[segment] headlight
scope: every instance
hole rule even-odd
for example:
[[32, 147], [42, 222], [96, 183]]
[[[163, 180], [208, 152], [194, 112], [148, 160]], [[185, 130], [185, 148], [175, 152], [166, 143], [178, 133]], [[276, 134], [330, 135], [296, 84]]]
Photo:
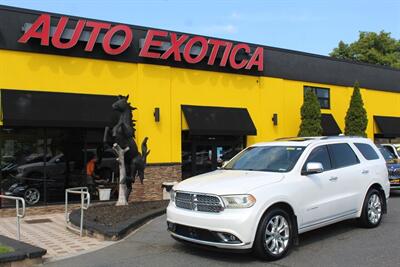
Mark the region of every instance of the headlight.
[[170, 198], [171, 202], [175, 202], [175, 197], [176, 193], [174, 189], [171, 189], [170, 192]]
[[248, 194], [244, 195], [229, 195], [221, 196], [224, 202], [226, 208], [233, 208], [231, 209], [240, 208], [249, 208], [253, 206], [256, 202], [256, 198], [252, 195]]

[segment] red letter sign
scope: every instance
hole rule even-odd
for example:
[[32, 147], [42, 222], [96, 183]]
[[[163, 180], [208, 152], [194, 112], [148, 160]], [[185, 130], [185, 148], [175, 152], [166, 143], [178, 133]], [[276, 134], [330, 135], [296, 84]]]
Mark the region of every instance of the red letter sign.
[[[49, 44], [50, 26], [50, 15], [46, 14], [42, 14], [31, 26], [23, 35], [18, 41], [20, 43], [26, 43], [28, 42], [30, 38], [36, 38], [41, 39], [41, 45], [46, 46], [50, 45]], [[37, 32], [41, 26], [42, 27], [41, 32]]]
[[228, 57], [229, 59], [229, 54], [233, 44], [230, 42], [226, 42], [226, 46], [224, 51], [223, 56], [221, 60], [220, 65], [221, 66], [225, 67], [227, 63]]
[[172, 54], [174, 54], [174, 60], [177, 61], [181, 61], [180, 48], [181, 45], [185, 42], [188, 37], [188, 35], [184, 34], [177, 39], [177, 37], [176, 33], [170, 33], [171, 41], [171, 45], [169, 49], [163, 54], [162, 53], [161, 59], [166, 59]]
[[53, 37], [52, 38], [52, 43], [54, 47], [61, 49], [67, 49], [71, 48], [76, 45], [78, 41], [83, 30], [85, 24], [85, 20], [79, 20], [76, 25], [73, 35], [69, 41], [65, 43], [61, 43], [61, 37], [65, 29], [66, 25], [68, 21], [68, 17], [64, 16], [60, 19]]
[[[116, 55], [120, 54], [126, 50], [130, 45], [132, 41], [133, 37], [131, 28], [125, 25], [116, 25], [107, 32], [104, 37], [103, 42], [103, 48], [106, 53], [112, 55]], [[115, 33], [119, 32], [117, 31], [121, 31], [125, 32], [125, 38], [122, 44], [117, 48], [112, 48], [111, 45], [111, 40]]]
[[263, 71], [263, 64], [264, 60], [263, 55], [263, 48], [258, 46], [245, 69], [251, 69], [253, 65], [257, 65], [258, 67], [258, 71]]
[[91, 27], [93, 28], [85, 49], [85, 51], [89, 51], [88, 52], [92, 51], [97, 39], [101, 29], [110, 29], [111, 25], [112, 24], [106, 23], [97, 22], [91, 21], [87, 21], [86, 24], [87, 27]]
[[[207, 40], [203, 37], [197, 36], [195, 37], [194, 37], [188, 41], [184, 49], [184, 57], [187, 62], [191, 64], [194, 64], [199, 62], [204, 58], [206, 54], [208, 49], [208, 45]], [[190, 53], [193, 46], [193, 45], [198, 42], [202, 43], [201, 44], [201, 48], [199, 54], [193, 58], [191, 57]]]
[[244, 59], [239, 63], [236, 62], [236, 56], [237, 52], [241, 49], [244, 49], [246, 53], [249, 53], [250, 51], [250, 47], [246, 44], [241, 43], [234, 46], [231, 52], [229, 59], [231, 67], [235, 69], [240, 69], [246, 66], [246, 65], [248, 61], [247, 59]]
[[160, 58], [160, 53], [153, 52], [149, 52], [150, 47], [152, 46], [156, 46], [160, 47], [162, 44], [162, 42], [157, 40], [153, 40], [153, 37], [156, 36], [166, 37], [168, 34], [168, 32], [159, 30], [149, 30], [146, 36], [144, 44], [140, 52], [139, 56], [143, 57], [156, 58]]
[[213, 39], [209, 39], [209, 43], [213, 45], [213, 47], [210, 54], [209, 59], [207, 64], [210, 65], [214, 65], [217, 54], [220, 47], [221, 46], [227, 46], [227, 42], [220, 40]]

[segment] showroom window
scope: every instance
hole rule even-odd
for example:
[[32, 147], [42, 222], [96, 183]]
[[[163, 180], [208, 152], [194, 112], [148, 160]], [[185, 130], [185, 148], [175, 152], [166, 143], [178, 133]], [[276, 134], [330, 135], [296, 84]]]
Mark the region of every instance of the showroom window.
[[[102, 146], [103, 129], [67, 128], [32, 128], [22, 127], [8, 128], [2, 127], [0, 131], [0, 194], [11, 193], [16, 196], [25, 198], [26, 202], [29, 206], [40, 205], [52, 203], [62, 203], [65, 198], [65, 188], [88, 186], [93, 200], [97, 200], [98, 196], [98, 188], [112, 188], [111, 198], [115, 198], [118, 186], [117, 177], [118, 168], [116, 157], [111, 148]], [[90, 176], [87, 172], [87, 167], [91, 161], [95, 168]], [[0, 208], [14, 204], [3, 200], [0, 204]]]
[[316, 95], [320, 104], [320, 107], [323, 109], [330, 109], [330, 89], [328, 88], [324, 88], [309, 86], [304, 86], [304, 93], [309, 90], [313, 91]]

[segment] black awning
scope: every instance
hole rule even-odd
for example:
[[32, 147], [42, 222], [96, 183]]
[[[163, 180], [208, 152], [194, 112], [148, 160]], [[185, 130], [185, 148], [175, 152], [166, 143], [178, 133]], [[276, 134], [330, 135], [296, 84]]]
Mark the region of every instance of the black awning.
[[391, 137], [400, 137], [400, 117], [396, 117], [378, 116], [374, 116], [374, 119], [379, 129], [382, 136]]
[[190, 134], [197, 135], [256, 135], [257, 133], [256, 129], [247, 109], [243, 108], [210, 107], [208, 106], [195, 106], [183, 105], [182, 110], [188, 124]]
[[341, 134], [342, 132], [334, 118], [332, 114], [321, 114], [321, 125], [323, 130], [322, 135], [325, 136], [333, 136]]
[[79, 94], [59, 93], [1, 89], [1, 104], [3, 116], [3, 126], [23, 126], [46, 127], [72, 127], [99, 128], [108, 126], [113, 115], [112, 103], [116, 101], [116, 97], [112, 96]]

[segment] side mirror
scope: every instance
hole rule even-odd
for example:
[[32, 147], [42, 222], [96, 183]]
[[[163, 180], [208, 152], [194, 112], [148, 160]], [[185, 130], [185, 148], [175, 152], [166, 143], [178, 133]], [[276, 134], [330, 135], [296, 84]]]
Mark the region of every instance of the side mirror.
[[306, 171], [303, 171], [303, 175], [307, 175], [321, 173], [325, 170], [324, 169], [322, 163], [318, 162], [308, 162], [306, 166]]
[[58, 159], [55, 159], [55, 163], [60, 163], [61, 159], [60, 161], [60, 158], [56, 158]]

